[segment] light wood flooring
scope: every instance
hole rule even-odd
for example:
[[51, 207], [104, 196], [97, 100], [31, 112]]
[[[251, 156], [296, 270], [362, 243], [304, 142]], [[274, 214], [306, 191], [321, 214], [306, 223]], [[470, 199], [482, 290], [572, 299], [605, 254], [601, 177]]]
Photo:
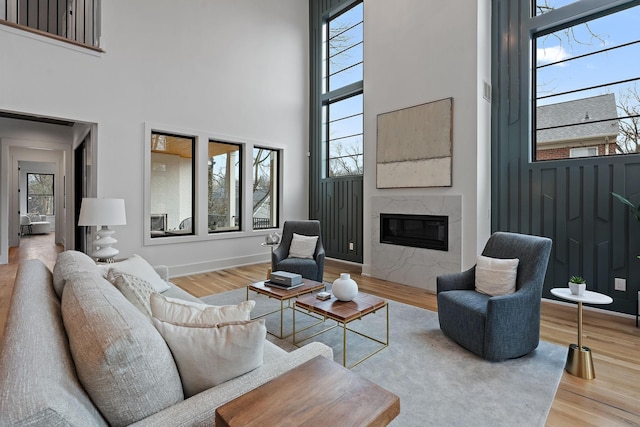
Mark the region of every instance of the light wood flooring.
[[[640, 328], [636, 328], [634, 319], [617, 316], [607, 313], [585, 310], [584, 315], [583, 343], [592, 349], [596, 375], [595, 380], [582, 380], [564, 372], [547, 421], [547, 426], [640, 426]], [[350, 272], [362, 291], [427, 309], [437, 311], [436, 299], [434, 295], [419, 289], [360, 275], [359, 266], [328, 260], [325, 270], [325, 280], [332, 281], [342, 272]], [[243, 287], [249, 283], [264, 279], [268, 267], [265, 263], [176, 278], [171, 280], [194, 295], [199, 297]], [[0, 265], [0, 332], [4, 329], [17, 263], [22, 259], [39, 258], [52, 268], [57, 253], [62, 249], [54, 245], [52, 235], [44, 236], [31, 236], [22, 240], [20, 248], [11, 248], [10, 253], [10, 265]], [[560, 304], [543, 301], [542, 308], [541, 336], [543, 340], [564, 346], [576, 341], [576, 305]]]

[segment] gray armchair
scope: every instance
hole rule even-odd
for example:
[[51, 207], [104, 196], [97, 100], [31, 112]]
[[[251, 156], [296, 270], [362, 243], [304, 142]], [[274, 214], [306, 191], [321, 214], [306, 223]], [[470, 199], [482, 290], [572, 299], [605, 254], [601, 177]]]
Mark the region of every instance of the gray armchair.
[[487, 257], [507, 259], [519, 258], [515, 293], [497, 296], [491, 296], [475, 291], [475, 266], [466, 271], [437, 277], [437, 298], [440, 327], [445, 334], [462, 346], [485, 359], [495, 361], [519, 357], [532, 351], [539, 345], [540, 317], [540, 305], [543, 285], [552, 244], [550, 238], [503, 232], [496, 232], [489, 239], [482, 254]]
[[[305, 278], [322, 283], [325, 257], [325, 252], [322, 244], [320, 222], [316, 220], [307, 220], [305, 221], [285, 221], [280, 245], [272, 251], [272, 271], [285, 271], [300, 274]], [[293, 233], [309, 236], [319, 236], [314, 253], [313, 259], [293, 258], [289, 258], [289, 249], [293, 237]]]

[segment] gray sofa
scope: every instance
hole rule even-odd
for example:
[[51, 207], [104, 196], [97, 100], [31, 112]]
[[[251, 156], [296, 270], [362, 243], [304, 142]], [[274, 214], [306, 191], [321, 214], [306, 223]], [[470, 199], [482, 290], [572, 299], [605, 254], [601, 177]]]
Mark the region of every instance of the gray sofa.
[[[172, 397], [175, 402], [166, 405], [167, 390], [176, 385], [156, 386], [146, 391], [139, 385], [154, 376], [154, 381], [167, 381], [171, 375], [155, 372], [150, 375], [128, 370], [128, 365], [139, 362], [134, 358], [149, 357], [154, 362], [161, 358], [158, 354], [138, 355], [113, 361], [113, 378], [127, 385], [122, 390], [87, 389], [80, 380], [82, 369], [74, 363], [74, 328], [84, 328], [102, 325], [86, 325], [86, 318], [78, 319], [66, 314], [73, 289], [77, 296], [89, 288], [102, 296], [90, 303], [89, 309], [101, 310], [103, 305], [116, 306], [117, 310], [102, 319], [110, 326], [101, 330], [100, 334], [114, 334], [100, 339], [117, 341], [119, 333], [112, 324], [133, 319], [133, 327], [143, 326], [149, 335], [148, 339], [157, 343], [159, 338], [148, 330], [149, 321], [128, 301], [104, 277], [104, 269], [77, 264], [72, 258], [65, 270], [74, 272], [65, 281], [56, 276], [57, 264], [53, 274], [40, 260], [29, 260], [21, 263], [17, 275], [0, 355], [0, 425], [63, 425], [82, 426], [127, 424], [127, 416], [133, 417], [135, 425], [163, 426], [214, 425], [214, 416], [216, 408], [318, 355], [332, 358], [332, 349], [320, 343], [312, 343], [289, 353], [265, 340], [263, 365], [254, 370], [204, 391], [187, 399]], [[165, 403], [147, 413], [128, 401], [137, 399], [146, 392], [147, 405], [155, 405], [154, 399]], [[165, 295], [188, 300], [199, 301], [171, 283]], [[109, 423], [104, 411], [97, 407], [111, 411], [119, 421]], [[168, 268], [155, 267], [165, 281], [168, 277]], [[105, 405], [105, 399], [114, 399], [112, 406]], [[83, 354], [88, 357], [104, 357], [104, 355]], [[87, 336], [88, 341], [97, 336]]]

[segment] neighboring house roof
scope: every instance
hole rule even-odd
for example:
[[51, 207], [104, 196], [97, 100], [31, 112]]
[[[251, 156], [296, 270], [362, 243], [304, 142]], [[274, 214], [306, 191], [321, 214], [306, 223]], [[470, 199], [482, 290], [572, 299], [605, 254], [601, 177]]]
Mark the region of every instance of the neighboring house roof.
[[253, 198], [253, 216], [257, 218], [269, 218], [271, 214], [270, 211], [270, 199], [268, 191], [258, 189], [254, 191]]
[[[537, 129], [552, 128], [544, 130], [538, 130], [536, 135], [537, 143], [542, 143], [565, 140], [584, 139], [609, 136], [613, 138], [614, 143], [619, 131], [619, 119], [599, 121], [613, 117], [617, 117], [615, 94], [607, 94], [537, 107], [536, 111]], [[574, 126], [565, 126], [569, 124], [578, 124]]]

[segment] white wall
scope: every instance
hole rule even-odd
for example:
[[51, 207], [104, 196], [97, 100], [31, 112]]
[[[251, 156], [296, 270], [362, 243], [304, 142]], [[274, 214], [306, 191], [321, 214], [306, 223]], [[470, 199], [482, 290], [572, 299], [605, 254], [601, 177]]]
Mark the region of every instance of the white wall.
[[[372, 198], [378, 196], [462, 195], [462, 269], [473, 266], [478, 252], [484, 245], [490, 233], [490, 221], [487, 210], [490, 205], [490, 104], [482, 99], [482, 80], [490, 81], [490, 20], [489, 1], [444, 2], [433, 0], [366, 0], [365, 5], [365, 39], [364, 108], [365, 158], [364, 273], [371, 271], [371, 225], [370, 213]], [[403, 189], [376, 189], [376, 121], [379, 114], [438, 100], [453, 97], [453, 174], [451, 187]]]
[[128, 225], [115, 228], [121, 255], [139, 253], [154, 263], [164, 263], [174, 268], [172, 273], [185, 273], [268, 259], [269, 255], [258, 243], [263, 240], [265, 232], [245, 232], [175, 244], [144, 245], [144, 149], [145, 123], [161, 124], [167, 130], [174, 128], [196, 129], [204, 134], [225, 135], [232, 140], [257, 142], [262, 146], [284, 148], [283, 201], [282, 219], [307, 218], [308, 82], [308, 3], [300, 0], [253, 0], [235, 1], [213, 0], [141, 0], [135, 1], [111, 0], [102, 2], [102, 43], [105, 53], [97, 54], [8, 28], [0, 28], [0, 46], [3, 52], [0, 71], [6, 84], [0, 85], [0, 109], [58, 117], [96, 124], [97, 176], [97, 196], [125, 198]]

